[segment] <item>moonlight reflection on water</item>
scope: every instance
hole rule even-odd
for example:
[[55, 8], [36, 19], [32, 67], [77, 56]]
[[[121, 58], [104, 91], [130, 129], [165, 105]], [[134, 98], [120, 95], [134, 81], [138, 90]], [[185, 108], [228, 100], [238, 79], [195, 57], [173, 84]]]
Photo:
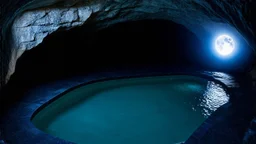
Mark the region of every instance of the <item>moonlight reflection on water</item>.
[[220, 85], [213, 82], [209, 81], [207, 85], [207, 88], [204, 94], [203, 100], [202, 98], [201, 101], [200, 105], [203, 109], [203, 114], [207, 117], [211, 115], [215, 110], [229, 101], [229, 97], [225, 91]]

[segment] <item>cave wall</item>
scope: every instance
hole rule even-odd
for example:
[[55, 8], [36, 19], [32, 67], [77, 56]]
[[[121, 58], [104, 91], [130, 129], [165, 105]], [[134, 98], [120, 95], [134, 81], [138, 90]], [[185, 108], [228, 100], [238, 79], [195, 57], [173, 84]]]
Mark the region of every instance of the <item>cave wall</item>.
[[225, 71], [227, 72], [240, 69], [239, 67], [244, 68], [243, 65], [247, 61], [240, 63], [244, 60], [242, 57], [234, 59], [236, 61], [228, 61], [224, 62], [215, 58], [209, 53], [209, 49], [205, 49], [201, 42], [196, 35], [183, 26], [167, 20], [142, 20], [138, 21], [126, 22], [112, 25], [107, 28], [99, 30], [93, 25], [84, 25], [80, 27], [76, 27], [69, 31], [56, 31], [44, 39], [44, 41], [34, 48], [28, 50], [18, 59], [15, 72], [8, 83], [12, 83], [17, 87], [34, 86], [44, 82], [53, 81], [75, 76], [84, 75], [101, 71], [126, 70], [134, 70], [143, 68], [147, 69], [154, 68], [170, 68], [200, 70]]
[[[7, 104], [11, 103], [14, 99], [18, 101], [26, 90], [35, 88], [38, 85], [53, 81], [76, 77], [80, 75], [84, 76], [90, 74], [97, 72], [106, 71], [126, 70], [149, 69], [157, 67], [163, 68], [175, 66], [184, 67], [195, 65], [198, 66], [200, 59], [197, 55], [197, 51], [193, 50], [194, 46], [203, 49], [200, 40], [190, 31], [181, 25], [165, 20], [142, 20], [144, 21], [139, 21], [120, 23], [111, 26], [105, 29], [94, 31], [98, 28], [93, 25], [90, 26], [86, 25], [74, 28], [69, 31], [57, 31], [45, 38], [43, 42], [34, 48], [26, 51], [17, 61], [16, 70], [9, 81], [5, 91], [1, 91], [5, 95], [7, 92], [10, 97], [3, 97], [2, 100]], [[179, 47], [186, 47], [186, 51], [184, 51]]]
[[[61, 27], [66, 29], [83, 24], [84, 21], [76, 21], [75, 14], [70, 24], [70, 17], [71, 19], [70, 11], [74, 10], [73, 14], [78, 11], [75, 9], [78, 7], [86, 8], [97, 5], [97, 10], [87, 11], [89, 21], [93, 22], [101, 28], [107, 27], [113, 24], [126, 21], [145, 19], [166, 19], [183, 25], [191, 31], [195, 33], [201, 41], [204, 41], [207, 36], [214, 35], [216, 30], [224, 25], [225, 29], [228, 29], [240, 38], [245, 40], [251, 48], [255, 48], [255, 31], [256, 25], [253, 17], [255, 12], [255, 1], [247, 0], [234, 0], [230, 1], [216, 0], [191, 0], [173, 0], [169, 1], [165, 0], [140, 0], [136, 1], [132, 0], [109, 0], [105, 1], [101, 0], [72, 0], [68, 1], [60, 0], [47, 0], [43, 1], [39, 0], [5, 0], [1, 2], [1, 15], [0, 19], [1, 37], [1, 85], [7, 82], [10, 75], [14, 72], [17, 60], [23, 53], [23, 52], [36, 46], [43, 41], [46, 36]], [[66, 21], [62, 24], [61, 20], [53, 24], [58, 27], [44, 29], [46, 25], [45, 23], [51, 22], [52, 15], [55, 15], [54, 10], [65, 12], [58, 15], [56, 18], [64, 17]], [[23, 17], [29, 14], [33, 16], [29, 20]], [[24, 21], [35, 22], [37, 23], [24, 23]], [[33, 28], [39, 24], [43, 24], [38, 27]], [[50, 12], [46, 7], [51, 8]], [[214, 30], [212, 26], [216, 27]]]
[[[26, 85], [30, 81], [33, 83], [39, 83], [43, 81], [51, 81], [71, 76], [84, 75], [96, 71], [130, 69], [135, 69], [145, 67], [169, 67], [174, 66], [185, 67], [199, 65], [200, 59], [198, 56], [200, 54], [193, 50], [194, 46], [203, 51], [203, 48], [199, 39], [191, 32], [182, 26], [172, 22], [164, 20], [143, 20], [116, 24], [104, 29], [96, 31], [92, 30], [97, 28], [85, 26], [75, 28], [70, 31], [58, 31], [49, 36], [40, 44], [37, 47], [27, 51], [17, 61], [16, 70], [12, 77], [16, 81], [26, 81]], [[179, 47], [187, 48], [185, 51]], [[40, 77], [40, 75], [44, 75], [44, 77]]]

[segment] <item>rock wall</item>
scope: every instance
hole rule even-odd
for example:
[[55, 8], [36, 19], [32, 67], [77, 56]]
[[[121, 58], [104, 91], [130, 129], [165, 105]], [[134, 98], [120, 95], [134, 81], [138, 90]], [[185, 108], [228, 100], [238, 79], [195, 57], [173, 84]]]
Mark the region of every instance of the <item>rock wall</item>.
[[66, 29], [68, 29], [74, 27], [83, 25], [86, 20], [91, 16], [91, 14], [96, 12], [100, 9], [98, 5], [94, 5], [92, 6], [77, 7], [65, 8], [49, 8], [26, 12], [15, 20], [12, 29], [13, 42], [14, 42], [13, 48], [19, 49], [22, 50], [28, 50], [34, 47], [35, 47], [42, 42], [45, 37], [55, 31], [56, 31], [61, 28]]
[[[215, 35], [218, 29], [227, 29], [240, 38], [243, 39], [253, 48], [255, 47], [255, 32], [256, 24], [253, 16], [256, 3], [250, 0], [234, 0], [230, 1], [216, 0], [159, 0], [102, 0], [72, 0], [68, 1], [62, 0], [11, 0], [4, 3], [7, 7], [3, 9], [1, 21], [2, 35], [1, 59], [6, 59], [1, 62], [1, 66], [4, 67], [1, 72], [2, 76], [0, 80], [6, 82], [10, 76], [15, 70], [15, 65], [17, 60], [23, 52], [35, 47], [42, 42], [46, 36], [60, 29], [65, 30], [82, 25], [89, 19], [101, 28], [120, 22], [145, 19], [166, 19], [183, 25], [193, 32], [203, 41], [205, 41], [206, 37]], [[3, 54], [9, 49], [10, 53], [7, 55]], [[14, 4], [21, 4], [16, 7], [9, 2]]]
[[74, 27], [83, 25], [86, 21], [91, 15], [93, 13], [97, 12], [100, 8], [99, 3], [94, 5], [86, 6], [81, 6], [65, 8], [47, 8], [39, 9], [32, 11], [25, 12], [24, 14], [16, 18], [12, 26], [11, 33], [12, 31], [12, 42], [11, 49], [13, 49], [12, 56], [11, 54], [11, 59], [7, 76], [7, 81], [14, 72], [17, 59], [22, 55], [25, 51], [35, 47], [42, 42], [45, 37], [54, 32], [60, 29], [67, 30]]

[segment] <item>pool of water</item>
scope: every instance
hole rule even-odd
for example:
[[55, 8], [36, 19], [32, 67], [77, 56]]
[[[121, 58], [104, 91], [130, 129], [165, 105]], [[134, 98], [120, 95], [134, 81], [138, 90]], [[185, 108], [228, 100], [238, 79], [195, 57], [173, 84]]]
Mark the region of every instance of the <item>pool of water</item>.
[[190, 135], [203, 123], [206, 118], [214, 112], [217, 108], [229, 101], [228, 95], [220, 85], [208, 80], [191, 76], [159, 76], [157, 77], [148, 77], [112, 80], [98, 82], [82, 86], [71, 91], [65, 94], [39, 111], [32, 119], [32, 123], [38, 128], [43, 131], [54, 136], [76, 143], [87, 144], [101, 144], [105, 143], [114, 144], [175, 144], [187, 140]]

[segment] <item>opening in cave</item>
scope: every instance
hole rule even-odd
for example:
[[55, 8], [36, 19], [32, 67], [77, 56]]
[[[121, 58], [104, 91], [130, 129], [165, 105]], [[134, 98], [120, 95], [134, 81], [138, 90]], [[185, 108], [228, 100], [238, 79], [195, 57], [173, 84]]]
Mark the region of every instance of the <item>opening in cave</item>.
[[[111, 69], [118, 69], [142, 67], [162, 66], [171, 67], [190, 68], [211, 70], [234, 71], [232, 70], [241, 71], [247, 70], [246, 63], [248, 63], [248, 59], [246, 59], [242, 56], [238, 56], [232, 60], [219, 60], [213, 56], [209, 49], [205, 47], [195, 35], [183, 26], [170, 21], [160, 20], [144, 20], [142, 21], [138, 21], [122, 23], [117, 24], [105, 29], [97, 31], [95, 27], [86, 25], [82, 27], [74, 28], [68, 31], [59, 31], [47, 37], [42, 44], [35, 48], [24, 53], [18, 60], [15, 73], [12, 77], [12, 79], [19, 79], [19, 81], [33, 82], [46, 81], [45, 77], [52, 80], [64, 77], [85, 74], [89, 72]], [[44, 74], [44, 78], [40, 76]]]
[[[18, 61], [17, 64], [16, 71], [12, 78], [20, 79], [19, 81], [35, 82], [36, 81], [46, 81], [45, 76], [50, 80], [71, 76], [89, 73], [89, 72], [113, 69], [126, 69], [140, 67], [167, 66], [190, 67], [199, 67], [204, 65], [202, 58], [207, 58], [207, 56], [200, 54], [205, 53], [202, 45], [195, 35], [184, 27], [173, 22], [162, 20], [145, 20], [143, 21], [138, 21], [122, 23], [117, 24], [108, 28], [97, 31], [93, 26], [87, 26], [75, 28], [68, 31], [62, 31], [56, 32], [45, 39], [44, 42], [37, 47], [24, 53]], [[44, 74], [44, 77], [39, 76]]]
[[[45, 38], [42, 44], [24, 53], [17, 62], [16, 71], [9, 81], [9, 85], [19, 85], [19, 89], [24, 89], [21, 87], [30, 87], [45, 82], [74, 76], [87, 74], [96, 71], [122, 69], [135, 69], [141, 67], [172, 67], [190, 69], [222, 71], [246, 71], [250, 57], [244, 58], [242, 53], [234, 59], [230, 60], [224, 60], [218, 59], [210, 52], [209, 48], [206, 48], [195, 35], [183, 26], [173, 22], [165, 20], [141, 20], [116, 24], [107, 28], [99, 30], [93, 25], [85, 25], [81, 27], [74, 28], [68, 31], [58, 31]], [[247, 55], [249, 51], [244, 50]], [[26, 84], [21, 85], [24, 81]]]

